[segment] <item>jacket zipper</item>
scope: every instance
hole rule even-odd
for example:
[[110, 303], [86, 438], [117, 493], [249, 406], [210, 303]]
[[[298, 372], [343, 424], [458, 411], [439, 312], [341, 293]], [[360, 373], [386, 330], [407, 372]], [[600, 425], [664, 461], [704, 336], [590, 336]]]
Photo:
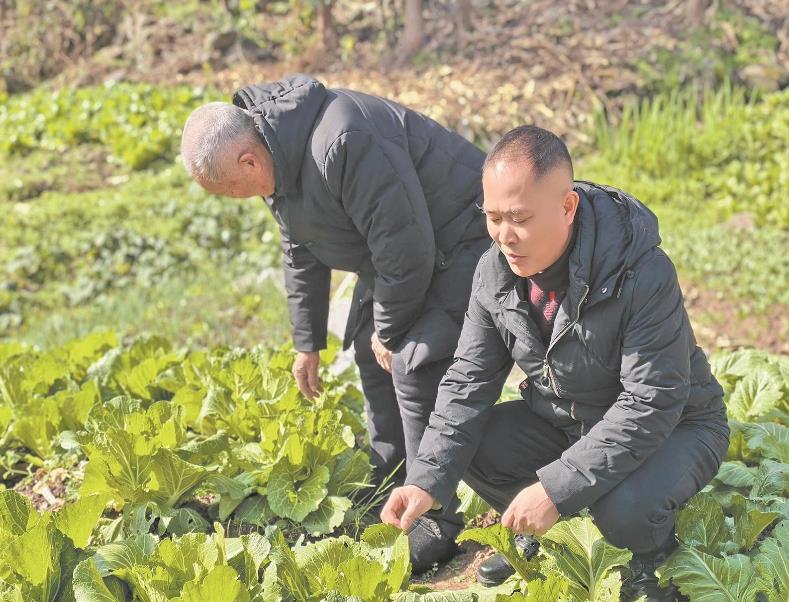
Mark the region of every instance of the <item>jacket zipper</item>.
[[[544, 358], [543, 375], [548, 377], [552, 389], [557, 397], [561, 397], [548, 361], [548, 356], [551, 350], [559, 339], [565, 335], [578, 321], [580, 317], [580, 309], [591, 288], [587, 285], [579, 301], [576, 311], [575, 319], [564, 328], [549, 345]], [[575, 420], [574, 411], [574, 402], [571, 402], [570, 416]]]

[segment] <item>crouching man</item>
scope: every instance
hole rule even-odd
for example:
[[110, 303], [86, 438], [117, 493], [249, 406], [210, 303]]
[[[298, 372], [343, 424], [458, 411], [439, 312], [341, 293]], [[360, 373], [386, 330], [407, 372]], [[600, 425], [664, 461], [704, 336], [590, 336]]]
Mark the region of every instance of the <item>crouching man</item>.
[[[524, 536], [544, 534], [560, 518], [587, 508], [609, 542], [633, 551], [632, 574], [623, 587], [623, 599], [672, 600], [675, 592], [659, 588], [654, 571], [675, 545], [673, 527], [679, 506], [712, 480], [727, 451], [729, 434], [721, 390], [694, 338], [673, 264], [661, 249], [656, 216], [640, 202], [622, 190], [573, 180], [572, 162], [565, 144], [551, 132], [525, 125], [508, 133], [490, 152], [483, 169], [484, 212], [493, 244], [479, 262], [455, 359], [440, 385], [436, 404], [416, 458], [409, 467], [405, 485], [393, 491], [382, 512], [381, 520], [405, 528], [424, 512], [449, 503], [461, 478], [502, 514], [502, 523]], [[527, 374], [520, 386], [522, 399], [494, 405], [515, 362]], [[500, 556], [482, 565], [477, 577], [488, 583], [501, 582], [513, 571]], [[533, 553], [533, 541], [520, 536], [521, 547]]]

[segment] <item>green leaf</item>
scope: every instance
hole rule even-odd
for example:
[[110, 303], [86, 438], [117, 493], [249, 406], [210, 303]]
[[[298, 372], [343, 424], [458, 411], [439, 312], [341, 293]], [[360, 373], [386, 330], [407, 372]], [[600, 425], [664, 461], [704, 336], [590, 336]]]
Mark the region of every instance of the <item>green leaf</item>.
[[765, 352], [748, 349], [744, 349], [729, 353], [721, 354], [717, 354], [711, 358], [710, 363], [711, 368], [716, 377], [724, 379], [731, 376], [737, 379], [741, 378], [758, 369], [769, 361], [769, 355]]
[[789, 496], [789, 464], [780, 463], [769, 460], [765, 460], [759, 466], [752, 489], [750, 493], [751, 497], [771, 496], [772, 495], [785, 497]]
[[293, 551], [296, 563], [308, 582], [310, 591], [317, 592], [327, 592], [338, 588], [337, 581], [339, 577], [339, 568], [343, 563], [352, 559], [357, 553], [354, 541], [345, 535], [337, 538], [325, 539], [303, 546], [296, 547]]
[[24, 533], [28, 530], [38, 521], [39, 517], [29, 500], [24, 496], [13, 490], [2, 490], [0, 493], [0, 536], [15, 535], [20, 535]]
[[535, 559], [527, 561], [521, 551], [516, 547], [513, 532], [499, 523], [497, 523], [489, 527], [466, 529], [455, 539], [459, 543], [470, 540], [484, 545], [488, 545], [504, 556], [509, 563], [513, 566], [522, 579], [529, 580], [537, 577], [538, 564]]
[[730, 537], [730, 533], [726, 525], [724, 513], [719, 503], [709, 493], [699, 493], [691, 498], [677, 516], [676, 527], [677, 537], [686, 544], [709, 554], [717, 554]]
[[89, 541], [90, 536], [107, 503], [107, 497], [103, 494], [94, 494], [82, 497], [75, 501], [67, 504], [55, 515], [55, 526], [71, 540], [76, 548], [85, 548]]
[[347, 497], [327, 496], [320, 504], [317, 510], [307, 515], [302, 522], [303, 528], [314, 537], [331, 533], [343, 523], [347, 511], [351, 509], [352, 503]]
[[743, 462], [737, 461], [728, 461], [722, 463], [716, 476], [715, 480], [725, 485], [737, 488], [752, 487], [756, 474], [756, 469], [751, 467], [746, 466]]
[[[92, 557], [80, 562], [74, 571], [73, 578], [73, 589], [76, 602], [125, 602], [125, 597], [122, 590], [118, 591], [111, 590], [104, 581]], [[117, 587], [113, 589], [121, 589]]]
[[254, 485], [255, 481], [254, 475], [245, 472], [238, 475], [231, 477], [217, 473], [210, 476], [208, 480], [220, 496], [218, 517], [220, 521], [225, 521], [242, 502], [253, 493], [255, 489]]
[[347, 596], [356, 596], [362, 599], [371, 601], [388, 599], [391, 594], [392, 590], [387, 581], [383, 565], [362, 557], [354, 557], [340, 564], [337, 570], [338, 576], [337, 591]]
[[592, 602], [619, 602], [622, 583], [621, 576], [618, 571], [610, 571], [600, 582], [599, 586], [595, 588], [595, 596], [591, 598]]
[[181, 594], [174, 602], [205, 602], [210, 601], [249, 602], [249, 595], [246, 589], [239, 579], [235, 569], [225, 565], [213, 567], [202, 579], [196, 579], [185, 584]]
[[269, 560], [269, 556], [271, 549], [271, 544], [266, 538], [256, 533], [250, 533], [250, 534], [239, 537], [242, 548], [240, 553], [232, 557], [229, 555], [228, 561], [230, 566], [234, 567], [243, 583], [250, 589], [259, 583], [259, 571]]
[[299, 522], [305, 519], [308, 514], [317, 510], [327, 494], [326, 486], [330, 477], [330, 470], [325, 466], [318, 466], [313, 469], [293, 466], [286, 458], [281, 458], [272, 470], [267, 487], [267, 494], [270, 507], [278, 515]]
[[789, 597], [789, 521], [783, 521], [772, 531], [771, 536], [759, 544], [758, 551], [754, 559], [754, 564], [765, 580], [770, 586], [768, 597], [769, 602], [785, 602]]
[[612, 581], [605, 579], [613, 568], [626, 565], [633, 555], [630, 551], [618, 548], [605, 541], [602, 535], [589, 517], [579, 517], [558, 523], [544, 535], [541, 541], [546, 553], [552, 557], [558, 569], [569, 581], [569, 590], [571, 594], [587, 596], [595, 601], [612, 587]]
[[740, 554], [719, 558], [682, 544], [657, 571], [661, 586], [666, 587], [670, 579], [684, 595], [688, 596], [695, 602], [739, 602], [747, 600], [756, 600], [758, 592], [769, 593], [769, 585], [757, 572], [750, 558]]
[[777, 366], [773, 364], [767, 364], [748, 374], [737, 383], [727, 402], [728, 415], [733, 419], [743, 422], [750, 422], [768, 418], [778, 407], [783, 395], [781, 387], [783, 378]]
[[758, 453], [763, 457], [769, 458], [784, 463], [789, 463], [789, 427], [776, 423], [749, 423], [742, 425], [743, 430], [746, 437], [748, 448]]
[[276, 530], [270, 537], [272, 563], [264, 580], [264, 587], [268, 586], [282, 590], [297, 600], [308, 600], [310, 595], [309, 578], [315, 578], [314, 574], [310, 574], [303, 570], [296, 560], [294, 552], [288, 545], [280, 531]]
[[152, 476], [149, 486], [151, 497], [159, 506], [162, 512], [167, 512], [175, 506], [187, 495], [200, 486], [209, 472], [203, 468], [180, 459], [173, 451], [166, 449], [160, 449], [154, 457], [154, 461], [152, 465]]
[[732, 511], [734, 519], [734, 541], [739, 547], [739, 551], [749, 551], [753, 546], [763, 531], [777, 519], [782, 515], [777, 512], [765, 512], [756, 507], [742, 496], [737, 494], [732, 501]]
[[93, 493], [107, 493], [119, 496], [121, 500], [136, 502], [148, 497], [146, 489], [151, 477], [154, 460], [152, 456], [135, 454], [135, 444], [136, 438], [133, 434], [118, 430], [114, 430], [111, 435], [97, 434], [93, 439], [82, 439], [82, 446], [89, 458], [84, 481], [80, 491], [83, 496]]
[[246, 523], [262, 527], [266, 527], [274, 516], [265, 497], [258, 495], [253, 495], [245, 500], [236, 510], [233, 514], [233, 519], [241, 523]]
[[397, 592], [406, 585], [410, 576], [410, 559], [407, 533], [393, 526], [384, 524], [375, 524], [366, 528], [362, 535], [361, 541], [365, 548], [366, 555], [371, 556], [379, 561], [385, 567], [387, 574], [387, 579], [393, 591]]
[[[539, 602], [556, 601], [565, 599], [568, 594], [570, 584], [568, 580], [556, 573], [551, 573], [544, 579], [536, 579], [527, 582], [527, 592], [523, 599], [526, 602]], [[615, 574], [612, 571], [611, 575]]]
[[145, 564], [148, 558], [156, 548], [156, 538], [149, 534], [142, 534], [121, 542], [107, 544], [99, 548], [93, 558], [100, 575], [104, 577], [126, 570], [132, 570], [137, 564]]
[[183, 507], [170, 511], [167, 515], [159, 517], [160, 523], [160, 533], [163, 526], [166, 533], [175, 536], [181, 536], [190, 533], [200, 532], [202, 533], [210, 530], [210, 524], [201, 514], [192, 508], [187, 507]]
[[[37, 521], [24, 533], [7, 543], [3, 552], [5, 556], [4, 560], [13, 566], [13, 570], [35, 586], [43, 586], [43, 590], [48, 592], [57, 591], [60, 579], [60, 565], [59, 558], [64, 545], [65, 538], [54, 526], [51, 514], [46, 513], [39, 516]], [[51, 599], [45, 595], [44, 599]]]
[[333, 496], [348, 496], [361, 489], [368, 488], [370, 479], [371, 470], [368, 455], [359, 450], [348, 449], [342, 452], [337, 458], [328, 487], [328, 495]]
[[490, 508], [489, 504], [483, 500], [480, 496], [463, 481], [461, 481], [458, 486], [457, 495], [460, 501], [458, 512], [464, 513], [464, 520], [467, 524], [473, 519], [487, 512]]

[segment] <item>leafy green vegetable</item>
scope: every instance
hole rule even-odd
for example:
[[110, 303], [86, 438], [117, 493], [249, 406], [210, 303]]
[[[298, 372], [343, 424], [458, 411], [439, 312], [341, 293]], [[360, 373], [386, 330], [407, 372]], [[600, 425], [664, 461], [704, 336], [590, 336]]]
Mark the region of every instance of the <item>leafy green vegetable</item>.
[[561, 521], [545, 534], [540, 541], [546, 552], [553, 560], [556, 565], [547, 565], [549, 569], [558, 570], [560, 576], [569, 580], [569, 594], [580, 599], [602, 600], [617, 599], [622, 580], [615, 568], [626, 565], [633, 555], [630, 551], [617, 548], [606, 541], [589, 517]]
[[497, 523], [489, 527], [466, 529], [457, 537], [456, 542], [461, 542], [470, 540], [485, 545], [489, 545], [505, 557], [521, 578], [526, 581], [533, 579], [538, 575], [538, 562], [534, 559], [526, 560], [520, 550], [516, 547], [513, 532], [499, 523]]
[[750, 557], [740, 554], [719, 558], [682, 544], [658, 570], [661, 585], [665, 586], [671, 580], [681, 592], [695, 601], [707, 602], [755, 600], [758, 593], [769, 593], [769, 585], [756, 570]]

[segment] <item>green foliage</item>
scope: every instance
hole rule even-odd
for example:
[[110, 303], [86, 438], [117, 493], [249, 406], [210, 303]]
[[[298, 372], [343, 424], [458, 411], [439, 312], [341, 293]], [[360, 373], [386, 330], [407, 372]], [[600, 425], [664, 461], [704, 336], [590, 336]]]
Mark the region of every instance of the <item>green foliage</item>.
[[[242, 202], [209, 196], [195, 185], [190, 186], [183, 168], [173, 167], [154, 175], [142, 174], [133, 176], [121, 188], [66, 195], [45, 195], [29, 205], [12, 207], [0, 228], [0, 235], [5, 243], [0, 249], [0, 334], [14, 331], [24, 324], [27, 315], [36, 311], [51, 313], [70, 307], [86, 306], [97, 307], [116, 291], [130, 290], [136, 295], [173, 281], [239, 278], [263, 272], [280, 258], [271, 218], [263, 203], [250, 200]], [[250, 314], [259, 311], [260, 302], [249, 306]]]
[[617, 548], [606, 541], [588, 516], [561, 521], [540, 538], [541, 548], [539, 555], [527, 561], [516, 547], [512, 532], [500, 524], [481, 529], [467, 529], [458, 537], [458, 541], [472, 540], [492, 547], [506, 558], [516, 570], [519, 581], [519, 587], [523, 593], [514, 595], [512, 599], [518, 600], [547, 602], [553, 600], [614, 602], [618, 600], [621, 586], [620, 567], [626, 566], [632, 555], [629, 551]]
[[743, 91], [726, 85], [717, 90], [706, 90], [702, 93], [692, 88], [628, 105], [624, 111], [620, 124], [614, 129], [601, 120], [597, 129], [595, 147], [600, 150], [582, 166], [585, 175], [625, 189], [652, 205], [671, 203], [687, 212], [702, 213], [711, 209], [720, 216], [728, 217], [735, 213], [750, 212], [760, 225], [789, 228], [789, 214], [782, 195], [789, 185], [786, 167], [789, 163], [789, 151], [784, 142], [789, 134], [789, 92], [782, 91], [747, 100]]
[[4, 600], [39, 600], [44, 602], [69, 599], [67, 592], [70, 588], [69, 576], [78, 558], [77, 550], [86, 547], [95, 524], [104, 509], [105, 501], [101, 496], [89, 496], [65, 507], [58, 513], [38, 513], [26, 498], [13, 491], [0, 491], [0, 589]]
[[210, 491], [218, 500], [215, 516], [224, 522], [239, 508], [241, 518], [262, 525], [278, 517], [291, 520], [313, 535], [327, 534], [353, 519], [352, 498], [368, 486], [369, 466], [366, 454], [356, 448], [356, 435], [364, 430], [359, 415], [361, 396], [346, 376], [324, 375], [329, 390], [314, 404], [301, 396], [289, 373], [291, 357], [287, 352], [229, 349], [187, 353], [174, 351], [168, 341], [158, 337], [140, 337], [125, 346], [118, 346], [113, 334], [98, 334], [43, 353], [14, 344], [0, 345], [0, 424], [7, 434], [0, 443], [0, 452], [25, 446], [29, 452], [47, 458], [71, 452], [87, 459], [81, 495], [100, 494], [124, 511], [120, 528], [132, 533], [138, 512], [152, 512], [160, 533], [192, 530], [206, 523], [183, 507], [199, 489]]
[[617, 127], [610, 126], [600, 114], [593, 151], [580, 159], [580, 177], [626, 189], [648, 205], [660, 216], [663, 244], [683, 277], [689, 277], [708, 291], [719, 291], [744, 315], [767, 314], [766, 319], [785, 324], [782, 308], [787, 304], [786, 291], [789, 286], [789, 255], [774, 251], [789, 246], [789, 209], [784, 197], [789, 185], [789, 147], [784, 143], [789, 135], [789, 94], [786, 90], [746, 99], [744, 91], [726, 85], [716, 90], [708, 89], [702, 93], [690, 88], [629, 105]]
[[192, 109], [218, 96], [198, 87], [158, 87], [140, 84], [114, 83], [100, 87], [54, 90], [40, 88], [31, 93], [11, 97], [0, 105], [0, 154], [21, 154], [40, 148], [52, 151], [62, 151], [75, 145], [98, 142], [111, 152], [113, 160], [123, 163], [134, 169], [142, 169], [158, 159], [172, 159], [182, 126]]
[[742, 69], [757, 64], [771, 66], [780, 73], [780, 68], [772, 63], [775, 50], [778, 46], [778, 39], [765, 28], [759, 20], [738, 11], [718, 10], [710, 21], [692, 30], [685, 40], [681, 40], [676, 47], [657, 47], [648, 60], [640, 59], [635, 66], [643, 80], [644, 92], [651, 95], [680, 88], [696, 82], [703, 82], [714, 85], [738, 77]]
[[785, 600], [789, 594], [789, 584], [785, 565], [789, 511], [786, 500], [789, 495], [789, 466], [786, 462], [786, 419], [789, 394], [786, 377], [786, 358], [750, 350], [743, 350], [713, 358], [711, 366], [725, 390], [731, 430], [729, 461], [723, 463], [716, 478], [680, 511], [675, 529], [681, 546], [658, 570], [663, 584], [670, 580], [693, 600]]

